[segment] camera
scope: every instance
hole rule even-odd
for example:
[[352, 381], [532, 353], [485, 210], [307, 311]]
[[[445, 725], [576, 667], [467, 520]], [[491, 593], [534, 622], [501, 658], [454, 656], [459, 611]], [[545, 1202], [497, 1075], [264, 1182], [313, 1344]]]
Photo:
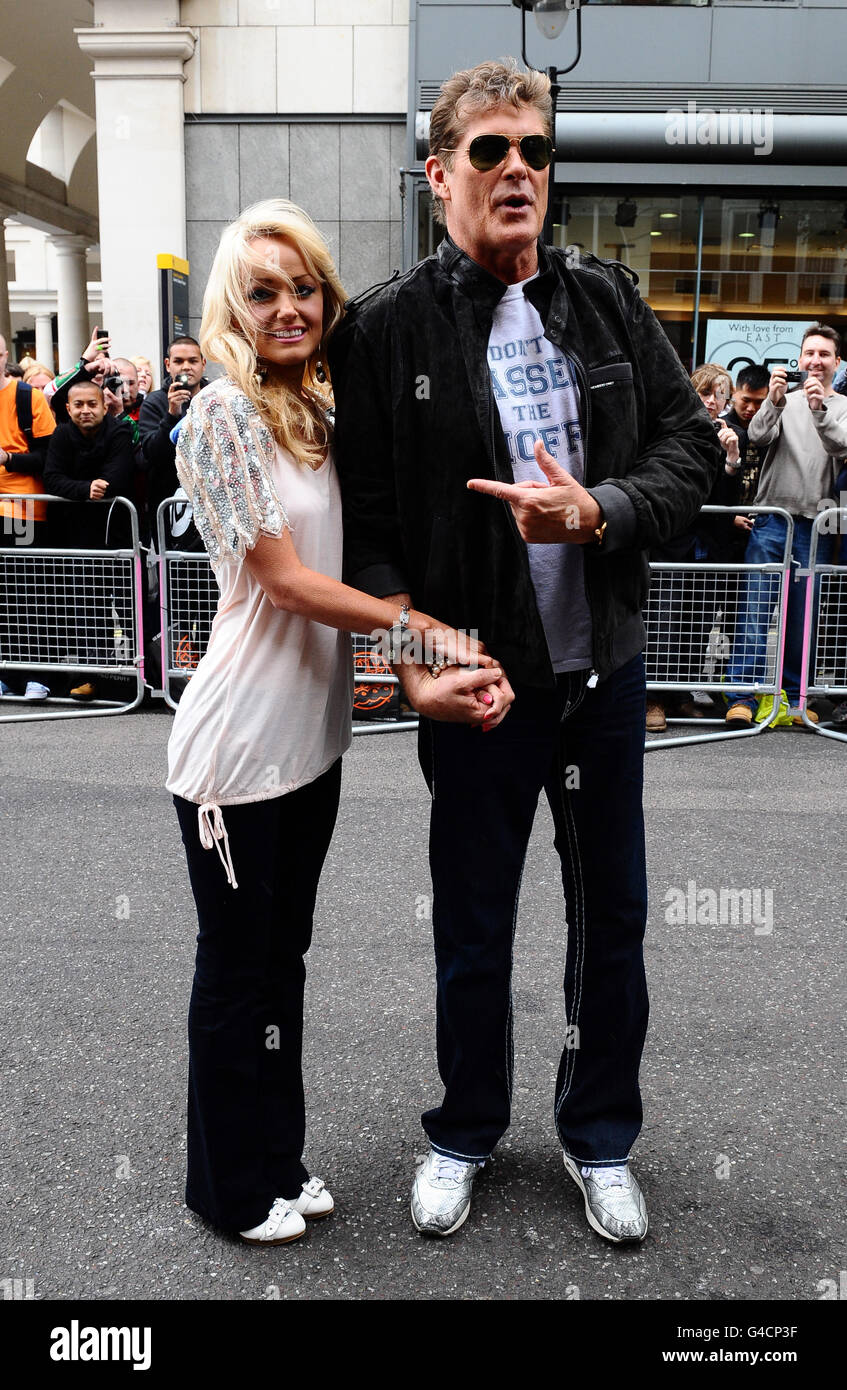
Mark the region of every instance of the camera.
[[804, 370], [799, 370], [795, 371], [786, 371], [786, 384], [791, 385], [800, 386], [805, 382], [808, 376], [808, 372]]
[[182, 388], [189, 388], [191, 384], [191, 379], [188, 373], [182, 372], [175, 379], [175, 383]]
[[120, 395], [123, 385], [123, 378], [119, 375], [113, 375], [105, 378], [103, 382], [103, 389], [107, 389], [116, 395]]

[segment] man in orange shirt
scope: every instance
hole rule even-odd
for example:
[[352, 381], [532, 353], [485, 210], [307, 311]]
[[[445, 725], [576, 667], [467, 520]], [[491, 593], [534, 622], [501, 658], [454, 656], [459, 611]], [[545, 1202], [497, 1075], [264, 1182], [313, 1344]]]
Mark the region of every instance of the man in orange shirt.
[[[38, 494], [43, 492], [42, 472], [50, 436], [55, 428], [55, 420], [43, 393], [18, 381], [7, 373], [8, 349], [5, 340], [0, 335], [0, 549], [44, 544], [46, 509], [45, 503], [7, 500], [9, 494]], [[2, 588], [9, 601], [0, 593], [0, 640], [7, 649], [6, 660], [15, 660], [20, 616], [15, 603], [12, 587], [4, 579]], [[38, 681], [28, 681], [24, 698], [35, 700], [46, 699], [49, 689]], [[0, 695], [13, 695], [8, 685], [0, 679]], [[41, 626], [29, 620], [29, 641], [36, 635], [35, 628]], [[0, 647], [0, 661], [5, 654]]]

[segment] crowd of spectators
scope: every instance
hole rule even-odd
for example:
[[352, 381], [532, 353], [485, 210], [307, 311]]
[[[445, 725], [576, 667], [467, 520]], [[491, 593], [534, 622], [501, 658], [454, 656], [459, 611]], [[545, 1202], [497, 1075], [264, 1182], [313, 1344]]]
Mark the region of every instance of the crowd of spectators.
[[[96, 329], [76, 364], [56, 376], [47, 365], [28, 358], [10, 365], [5, 341], [0, 343], [0, 546], [16, 544], [25, 504], [2, 499], [4, 494], [47, 493], [79, 504], [125, 498], [135, 506], [142, 544], [156, 548], [156, 512], [162, 500], [180, 492], [175, 465], [175, 431], [193, 396], [206, 384], [205, 361], [199, 343], [186, 335], [169, 344], [162, 387], [155, 389], [152, 365], [146, 357], [116, 355], [106, 330]], [[839, 335], [827, 325], [815, 324], [805, 333], [797, 373], [751, 365], [740, 369], [734, 383], [725, 368], [710, 362], [695, 369], [690, 379], [715, 427], [724, 457], [708, 503], [727, 508], [782, 506], [794, 517], [794, 559], [798, 568], [807, 562], [810, 531], [816, 512], [847, 485], [847, 373], [841, 365]], [[753, 575], [739, 585], [737, 574], [681, 572], [660, 592], [653, 611], [653, 652], [658, 670], [671, 671], [682, 652], [708, 679], [725, 667], [729, 699], [694, 688], [650, 692], [646, 722], [647, 731], [664, 731], [668, 718], [699, 719], [719, 715], [740, 728], [761, 716], [760, 702], [748, 693], [731, 694], [731, 681], [746, 684], [763, 676], [767, 638], [767, 605]], [[694, 526], [653, 552], [650, 560], [682, 565], [697, 560], [735, 565], [777, 558], [785, 541], [785, 522], [740, 511], [735, 516], [702, 513]], [[35, 502], [25, 512], [33, 543], [69, 549], [115, 548], [129, 543], [128, 512], [122, 508], [62, 509]], [[800, 722], [798, 707], [803, 613], [800, 585], [789, 596], [785, 670], [787, 722]], [[0, 682], [0, 695], [43, 701], [52, 692], [34, 670]], [[73, 699], [90, 700], [99, 693], [96, 679], [65, 683]], [[91, 665], [107, 660], [97, 645], [82, 640], [76, 645]], [[179, 548], [200, 545], [189, 522], [183, 522]], [[832, 559], [834, 537], [822, 538], [821, 561]], [[91, 579], [83, 585], [92, 603], [102, 598]], [[153, 604], [146, 611], [148, 632], [158, 625]], [[835, 711], [836, 722], [847, 723], [847, 701]]]
[[[840, 335], [828, 325], [813, 324], [804, 333], [797, 371], [752, 365], [739, 370], [734, 385], [726, 369], [709, 362], [693, 371], [691, 381], [715, 427], [724, 457], [707, 505], [729, 508], [780, 507], [792, 516], [791, 560], [796, 581], [806, 574], [813, 521], [822, 508], [840, 503], [847, 480], [847, 378], [840, 374]], [[717, 654], [725, 667], [726, 695], [719, 698], [697, 689], [650, 692], [645, 726], [651, 733], [665, 730], [668, 718], [701, 719], [720, 715], [731, 727], [748, 727], [771, 713], [773, 697], [733, 691], [733, 686], [766, 681], [768, 632], [772, 615], [767, 576], [727, 572], [679, 572], [659, 593], [654, 619], [654, 649], [659, 670], [672, 670], [675, 658], [713, 677]], [[651, 560], [679, 564], [702, 562], [729, 565], [756, 565], [782, 561], [788, 525], [783, 517], [753, 512], [721, 515], [703, 511], [694, 526], [651, 554]], [[800, 701], [805, 586], [790, 584], [785, 634], [783, 685], [778, 724], [802, 725]], [[817, 560], [825, 565], [835, 556], [836, 535], [821, 534]], [[833, 723], [847, 724], [847, 701], [834, 710]], [[811, 708], [806, 717], [817, 723], [819, 715]]]
[[[155, 390], [152, 365], [146, 357], [117, 355], [105, 330], [95, 329], [77, 363], [57, 376], [45, 364], [29, 359], [10, 365], [6, 342], [0, 339], [0, 546], [17, 546], [26, 532], [29, 544], [71, 550], [116, 549], [131, 543], [130, 513], [127, 508], [107, 506], [69, 508], [41, 502], [3, 501], [11, 494], [47, 494], [76, 503], [108, 503], [123, 497], [135, 506], [142, 545], [155, 548], [157, 505], [178, 491], [172, 432], [184, 415], [191, 397], [205, 385], [205, 361], [197, 341], [187, 336], [176, 338], [169, 346], [162, 389]], [[100, 694], [97, 679], [66, 680], [60, 692], [46, 685], [39, 672], [19, 671], [0, 682], [0, 695], [40, 702], [59, 692], [83, 702]], [[101, 632], [95, 640], [80, 631], [73, 653], [56, 653], [61, 664], [109, 665]], [[108, 597], [93, 565], [74, 598], [80, 613], [102, 611]], [[0, 632], [14, 631], [13, 593], [0, 594]], [[48, 618], [64, 632], [73, 624], [70, 612], [58, 613], [58, 597]], [[157, 610], [147, 594], [145, 631], [151, 632], [157, 624]]]

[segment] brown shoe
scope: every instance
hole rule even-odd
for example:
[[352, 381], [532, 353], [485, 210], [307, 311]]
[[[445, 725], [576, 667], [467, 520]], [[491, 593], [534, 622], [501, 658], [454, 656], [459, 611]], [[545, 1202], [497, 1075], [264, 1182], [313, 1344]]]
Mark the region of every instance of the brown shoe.
[[98, 691], [96, 685], [91, 682], [85, 682], [69, 691], [71, 698], [83, 701], [93, 699]]
[[706, 710], [692, 699], [682, 702], [678, 707], [678, 716], [688, 719], [702, 719], [706, 717]]
[[753, 712], [746, 704], [738, 703], [731, 706], [727, 711], [725, 719], [727, 724], [736, 724], [740, 725], [751, 726], [753, 722]]
[[[807, 707], [806, 714], [808, 721], [815, 725], [819, 723], [819, 717], [817, 713]], [[806, 722], [800, 713], [795, 713], [792, 717], [792, 725], [803, 727]]]
[[647, 704], [646, 713], [646, 730], [650, 732], [658, 732], [666, 730], [667, 726], [665, 711], [664, 706], [658, 702], [651, 702]]

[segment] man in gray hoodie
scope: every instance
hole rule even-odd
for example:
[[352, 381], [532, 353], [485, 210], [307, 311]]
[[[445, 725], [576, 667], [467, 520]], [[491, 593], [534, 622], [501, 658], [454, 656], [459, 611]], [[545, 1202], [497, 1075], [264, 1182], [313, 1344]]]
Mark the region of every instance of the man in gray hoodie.
[[[760, 474], [756, 504], [785, 508], [793, 517], [792, 561], [804, 569], [808, 566], [812, 526], [822, 500], [833, 496], [835, 478], [847, 449], [847, 399], [834, 391], [832, 381], [840, 363], [840, 337], [833, 328], [817, 323], [804, 332], [798, 366], [807, 375], [800, 388], [788, 393], [786, 367], [776, 367], [771, 375], [768, 395], [748, 426], [749, 442], [768, 449]], [[748, 577], [727, 681], [748, 683], [765, 677], [767, 634], [772, 603], [765, 574], [753, 574]], [[803, 722], [798, 709], [801, 677], [805, 588], [797, 583], [790, 584], [785, 637], [783, 683], [796, 725]], [[758, 516], [744, 557], [749, 565], [782, 561], [787, 523], [779, 516]], [[756, 707], [754, 695], [732, 696], [726, 722], [737, 726], [751, 725]], [[818, 546], [818, 562], [829, 563], [834, 537], [823, 535]], [[809, 717], [815, 723], [818, 717], [810, 710]]]

